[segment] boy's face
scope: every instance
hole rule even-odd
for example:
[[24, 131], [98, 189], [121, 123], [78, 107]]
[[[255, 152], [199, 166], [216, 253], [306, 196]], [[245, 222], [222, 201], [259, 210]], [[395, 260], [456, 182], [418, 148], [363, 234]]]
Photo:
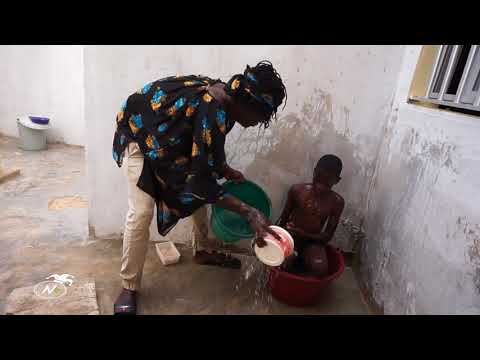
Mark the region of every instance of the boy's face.
[[341, 177], [336, 175], [329, 171], [327, 171], [321, 168], [319, 168], [315, 170], [313, 184], [314, 182], [314, 188], [321, 190], [321, 189], [326, 187], [330, 188], [337, 184], [341, 179]]

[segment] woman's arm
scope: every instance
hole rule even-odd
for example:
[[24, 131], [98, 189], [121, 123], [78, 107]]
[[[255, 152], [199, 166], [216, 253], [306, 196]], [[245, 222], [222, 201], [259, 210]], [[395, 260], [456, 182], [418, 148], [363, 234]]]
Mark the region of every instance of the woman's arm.
[[220, 198], [216, 203], [218, 206], [236, 213], [246, 218], [253, 231], [255, 232], [255, 242], [259, 247], [263, 247], [267, 244], [263, 239], [268, 232], [276, 238], [280, 240], [279, 236], [271, 229], [269, 227], [271, 223], [260, 211], [244, 203], [238, 199], [233, 196], [227, 194]]
[[244, 217], [247, 217], [248, 215], [252, 209], [253, 208], [244, 203], [237, 198], [228, 194], [226, 194], [220, 198], [219, 199], [216, 203], [219, 206], [223, 208], [239, 214]]

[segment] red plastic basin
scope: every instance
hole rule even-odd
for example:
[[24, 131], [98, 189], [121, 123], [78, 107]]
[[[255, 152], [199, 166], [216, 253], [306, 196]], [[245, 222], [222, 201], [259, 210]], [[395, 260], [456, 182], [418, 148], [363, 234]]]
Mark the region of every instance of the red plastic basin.
[[315, 304], [322, 290], [341, 275], [345, 268], [344, 258], [340, 251], [327, 244], [326, 253], [328, 259], [329, 275], [320, 278], [308, 277], [304, 277], [285, 272], [277, 268], [271, 268], [268, 280], [268, 286], [274, 298], [289, 305], [301, 307]]

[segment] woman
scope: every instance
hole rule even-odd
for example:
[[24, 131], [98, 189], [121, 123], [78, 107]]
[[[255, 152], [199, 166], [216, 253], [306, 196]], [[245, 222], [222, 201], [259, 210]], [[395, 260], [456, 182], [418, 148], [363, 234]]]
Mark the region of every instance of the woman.
[[[280, 77], [269, 61], [262, 61], [252, 68], [248, 66], [243, 74], [234, 75], [227, 83], [202, 76], [170, 77], [149, 83], [128, 99], [117, 116], [117, 126], [113, 143], [113, 156], [119, 167], [126, 160], [125, 170], [128, 181], [128, 211], [125, 226], [121, 274], [123, 289], [114, 306], [114, 313], [136, 313], [136, 295], [140, 285], [149, 237], [148, 229], [153, 216], [153, 210], [155, 203], [157, 208], [157, 226], [160, 234], [165, 235], [175, 226], [179, 219], [193, 215], [197, 228], [205, 221], [205, 215], [201, 210], [204, 205], [213, 203], [244, 216], [256, 234], [255, 243], [261, 247], [265, 245], [262, 239], [266, 232], [272, 233], [268, 227], [270, 222], [262, 213], [228, 194], [216, 181], [223, 178], [237, 182], [245, 181], [242, 173], [227, 166], [224, 148], [225, 138], [236, 122], [245, 128], [261, 124], [267, 127], [286, 96], [286, 89]], [[197, 263], [238, 268], [240, 264], [238, 260], [217, 252], [201, 250], [194, 253]]]

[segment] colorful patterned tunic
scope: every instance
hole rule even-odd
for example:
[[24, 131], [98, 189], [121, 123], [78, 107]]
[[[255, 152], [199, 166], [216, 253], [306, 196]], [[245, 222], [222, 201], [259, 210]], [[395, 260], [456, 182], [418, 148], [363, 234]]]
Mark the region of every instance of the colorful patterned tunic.
[[137, 186], [155, 199], [157, 206], [157, 222], [159, 234], [165, 235], [175, 226], [179, 219], [187, 217], [204, 204], [216, 202], [226, 192], [217, 182], [221, 175], [226, 164], [224, 147], [226, 134], [233, 128], [235, 122], [227, 118], [226, 113], [218, 101], [207, 93], [207, 86], [221, 81], [194, 75], [181, 77], [170, 77], [149, 83], [128, 98], [117, 116], [117, 127], [113, 142], [113, 157], [120, 168], [125, 150], [129, 142], [137, 142], [145, 158], [144, 165]]

